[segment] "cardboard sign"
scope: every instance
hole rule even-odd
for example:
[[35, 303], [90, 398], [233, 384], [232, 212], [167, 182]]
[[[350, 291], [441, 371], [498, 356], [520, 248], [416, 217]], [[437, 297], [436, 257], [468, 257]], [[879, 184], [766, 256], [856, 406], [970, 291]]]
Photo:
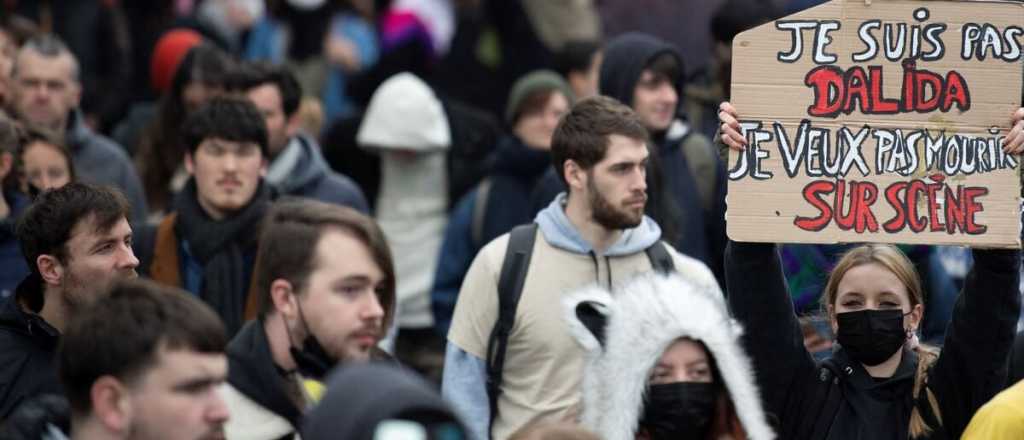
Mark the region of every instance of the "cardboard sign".
[[739, 114], [748, 146], [746, 153], [729, 153], [728, 236], [737, 241], [827, 243], [852, 242], [885, 242], [927, 244], [961, 244], [1020, 248], [1020, 188], [1018, 169], [1021, 158], [1002, 153], [1002, 141], [1009, 132], [1012, 113], [1021, 105], [1024, 8], [1021, 3], [991, 2], [835, 0], [739, 34], [733, 41], [732, 101]]

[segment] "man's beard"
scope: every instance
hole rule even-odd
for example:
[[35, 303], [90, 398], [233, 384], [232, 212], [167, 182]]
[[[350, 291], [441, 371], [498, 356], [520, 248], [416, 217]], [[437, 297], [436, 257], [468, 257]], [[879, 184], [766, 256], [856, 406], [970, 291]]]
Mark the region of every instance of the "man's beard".
[[641, 222], [643, 218], [643, 213], [642, 209], [638, 214], [634, 214], [628, 211], [618, 209], [597, 189], [592, 176], [588, 180], [589, 203], [592, 213], [592, 219], [606, 229], [611, 230], [627, 229], [637, 227]]
[[117, 281], [136, 278], [137, 274], [134, 270], [130, 270], [123, 273], [119, 273], [117, 277], [106, 281], [101, 285], [97, 285], [95, 280], [88, 280], [78, 276], [74, 271], [70, 271], [64, 280], [62, 298], [65, 307], [69, 312], [73, 313], [95, 302], [101, 295], [105, 295]]

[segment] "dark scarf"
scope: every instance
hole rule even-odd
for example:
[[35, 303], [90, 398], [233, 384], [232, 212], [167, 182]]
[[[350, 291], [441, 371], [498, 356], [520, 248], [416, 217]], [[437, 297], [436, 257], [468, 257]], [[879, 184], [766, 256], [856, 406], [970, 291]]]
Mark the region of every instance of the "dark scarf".
[[259, 225], [272, 198], [271, 188], [261, 180], [251, 202], [228, 218], [218, 221], [211, 219], [199, 205], [195, 180], [190, 179], [175, 201], [177, 216], [174, 233], [189, 244], [189, 253], [203, 266], [203, 279], [200, 297], [215, 310], [224, 322], [229, 335], [235, 334], [242, 326], [244, 319], [243, 315], [250, 282], [245, 276], [247, 272], [244, 255], [253, 253], [256, 248]]

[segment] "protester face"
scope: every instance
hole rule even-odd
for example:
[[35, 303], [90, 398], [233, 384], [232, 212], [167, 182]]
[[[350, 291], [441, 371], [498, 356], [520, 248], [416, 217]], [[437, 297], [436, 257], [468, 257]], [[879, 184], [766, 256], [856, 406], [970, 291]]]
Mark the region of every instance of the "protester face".
[[558, 92], [549, 93], [548, 99], [543, 107], [535, 111], [520, 115], [514, 128], [515, 133], [528, 147], [544, 150], [550, 150], [552, 137], [560, 118], [569, 111], [569, 102], [563, 94]]
[[713, 381], [711, 365], [706, 351], [702, 345], [690, 339], [680, 338], [675, 341], [666, 349], [652, 371], [649, 381], [650, 384], [662, 384], [680, 382], [688, 382], [709, 383]]
[[67, 306], [73, 310], [93, 302], [116, 281], [137, 277], [136, 268], [139, 263], [131, 248], [132, 230], [127, 220], [123, 218], [107, 230], [100, 230], [95, 220], [95, 216], [91, 215], [77, 223], [72, 229], [70, 237], [66, 244], [67, 256], [66, 262], [60, 266], [62, 292]]
[[678, 101], [678, 95], [674, 85], [671, 80], [663, 75], [657, 74], [649, 70], [644, 70], [634, 90], [633, 103], [633, 108], [644, 124], [649, 130], [657, 132], [666, 130], [674, 119]]
[[26, 183], [39, 191], [58, 188], [71, 182], [71, 166], [66, 157], [59, 149], [60, 147], [41, 141], [37, 141], [27, 145], [21, 157]]
[[653, 369], [649, 380], [643, 413], [639, 422], [640, 438], [655, 440], [709, 438], [708, 431], [713, 416], [715, 403], [718, 398], [718, 387], [713, 384], [714, 380], [711, 364], [706, 350], [702, 344], [687, 338], [679, 338], [671, 344], [662, 355]]
[[227, 378], [227, 358], [224, 354], [202, 353], [189, 350], [171, 350], [161, 349], [156, 364], [148, 369], [137, 382], [129, 385], [128, 399], [132, 407], [128, 439], [165, 440], [201, 440], [224, 439], [223, 425], [229, 418], [228, 410], [217, 389]]
[[913, 305], [908, 289], [893, 272], [881, 264], [871, 263], [854, 266], [848, 269], [839, 281], [835, 303], [829, 305], [833, 330], [839, 342], [855, 360], [870, 366], [879, 365], [897, 354], [905, 342], [907, 332], [916, 330], [923, 313], [923, 305]]
[[247, 92], [247, 96], [259, 110], [263, 116], [267, 126], [270, 155], [275, 156], [282, 151], [293, 134], [284, 113], [281, 93], [277, 86], [271, 83], [267, 83], [251, 89]]
[[587, 172], [587, 199], [589, 203], [593, 220], [606, 229], [625, 229], [635, 227], [642, 221], [646, 199], [646, 165], [649, 153], [644, 141], [613, 134], [609, 138], [609, 144], [604, 158]]
[[231, 141], [215, 138], [209, 138], [200, 143], [194, 154], [186, 156], [186, 170], [194, 176], [197, 188], [199, 205], [214, 219], [220, 220], [243, 208], [252, 200], [266, 168], [266, 162], [257, 143]]
[[12, 84], [13, 100], [12, 104], [17, 115], [26, 122], [63, 132], [62, 124], [72, 109], [78, 106], [80, 95], [80, 87], [74, 76], [74, 61], [68, 53], [53, 57], [47, 57], [30, 50], [23, 50], [18, 55]]
[[309, 330], [330, 356], [340, 362], [368, 360], [370, 348], [376, 345], [383, 334], [382, 324], [385, 314], [377, 295], [385, 288], [384, 274], [373, 258], [369, 248], [350, 234], [339, 229], [328, 229], [317, 243], [315, 268], [310, 275], [304, 294], [299, 295], [301, 310]]

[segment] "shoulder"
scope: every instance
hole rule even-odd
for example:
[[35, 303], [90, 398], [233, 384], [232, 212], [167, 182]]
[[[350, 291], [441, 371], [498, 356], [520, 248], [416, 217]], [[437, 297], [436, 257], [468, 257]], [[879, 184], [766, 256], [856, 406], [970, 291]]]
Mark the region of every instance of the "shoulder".
[[82, 143], [83, 150], [87, 150], [90, 154], [102, 157], [106, 160], [114, 160], [121, 162], [130, 163], [127, 153], [121, 146], [111, 139], [103, 135], [95, 133], [89, 133]]

